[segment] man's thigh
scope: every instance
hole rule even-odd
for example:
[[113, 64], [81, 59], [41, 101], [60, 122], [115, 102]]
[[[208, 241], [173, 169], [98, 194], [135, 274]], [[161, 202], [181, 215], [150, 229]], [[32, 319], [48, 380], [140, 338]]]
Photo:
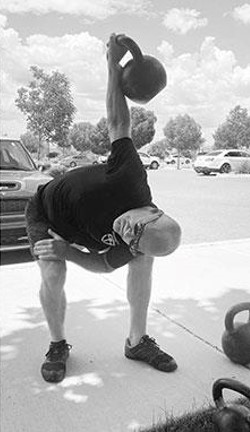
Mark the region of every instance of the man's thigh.
[[51, 226], [48, 220], [44, 217], [42, 209], [38, 199], [36, 195], [31, 198], [26, 208], [25, 214], [26, 220], [26, 229], [30, 246], [31, 253], [34, 258], [37, 259], [39, 258], [34, 254], [34, 246], [37, 241], [52, 238], [48, 233], [48, 229], [52, 227]]

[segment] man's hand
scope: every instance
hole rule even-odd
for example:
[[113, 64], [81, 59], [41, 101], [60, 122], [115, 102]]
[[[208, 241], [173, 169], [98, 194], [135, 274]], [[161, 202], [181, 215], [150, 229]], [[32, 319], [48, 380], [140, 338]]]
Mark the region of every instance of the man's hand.
[[118, 65], [121, 59], [123, 58], [127, 51], [126, 47], [118, 43], [117, 42], [117, 36], [124, 36], [122, 35], [117, 35], [114, 33], [112, 33], [109, 40], [107, 44], [107, 56], [108, 64], [112, 66], [117, 65]]
[[56, 260], [63, 261], [66, 259], [68, 251], [69, 245], [70, 247], [69, 243], [60, 236], [54, 232], [50, 229], [49, 228], [48, 233], [51, 235], [52, 239], [47, 239], [41, 240], [35, 243], [34, 250], [35, 255], [36, 255], [42, 260]]

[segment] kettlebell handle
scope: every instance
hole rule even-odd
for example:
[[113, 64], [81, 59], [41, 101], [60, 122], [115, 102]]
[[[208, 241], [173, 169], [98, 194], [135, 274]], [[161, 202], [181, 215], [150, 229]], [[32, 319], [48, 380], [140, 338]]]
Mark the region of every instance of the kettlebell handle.
[[233, 379], [227, 378], [222, 378], [215, 381], [212, 388], [212, 393], [215, 404], [217, 408], [222, 408], [225, 406], [225, 402], [223, 396], [222, 391], [224, 388], [236, 391], [244, 396], [250, 400], [250, 388], [248, 387], [244, 384], [239, 381]]
[[233, 323], [235, 315], [240, 312], [247, 310], [249, 310], [249, 324], [250, 322], [250, 302], [243, 302], [234, 306], [226, 313], [225, 320], [225, 326], [226, 330], [230, 332], [234, 331], [234, 323]]
[[143, 55], [141, 50], [134, 40], [124, 35], [120, 35], [116, 36], [116, 42], [121, 45], [125, 46], [131, 53], [133, 57], [136, 62], [142, 62], [143, 60]]

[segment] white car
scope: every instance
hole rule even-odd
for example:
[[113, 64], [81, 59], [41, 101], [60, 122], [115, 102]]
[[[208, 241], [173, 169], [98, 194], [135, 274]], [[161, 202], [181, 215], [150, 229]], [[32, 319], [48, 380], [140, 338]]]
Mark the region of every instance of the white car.
[[[177, 166], [178, 162], [178, 155], [170, 155], [164, 158], [165, 162], [165, 163], [169, 165], [173, 165]], [[179, 161], [181, 166], [191, 166], [191, 159], [180, 155], [179, 157]]]
[[208, 175], [211, 173], [228, 173], [232, 171], [236, 171], [238, 169], [246, 162], [250, 164], [250, 154], [249, 152], [237, 149], [225, 149], [223, 150], [217, 150], [207, 153], [206, 155], [198, 156], [194, 162], [193, 166], [194, 170], [198, 173], [202, 173]]
[[[142, 163], [145, 168], [154, 169], [158, 169], [160, 165], [160, 161], [158, 157], [154, 156], [150, 156], [149, 154], [138, 151], [138, 153], [142, 162]], [[95, 164], [106, 163], [107, 159], [109, 155], [103, 156], [105, 155], [101, 155], [92, 163]]]
[[145, 168], [154, 169], [158, 169], [160, 165], [160, 161], [158, 157], [156, 156], [152, 156], [146, 153], [145, 153], [138, 151], [138, 153], [142, 162], [142, 163]]

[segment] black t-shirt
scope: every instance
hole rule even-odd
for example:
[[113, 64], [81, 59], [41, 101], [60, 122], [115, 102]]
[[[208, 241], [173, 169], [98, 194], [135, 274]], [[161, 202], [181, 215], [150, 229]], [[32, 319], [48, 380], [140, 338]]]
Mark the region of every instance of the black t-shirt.
[[39, 188], [38, 193], [46, 217], [55, 231], [69, 242], [84, 246], [91, 251], [101, 251], [108, 247], [107, 258], [110, 265], [114, 268], [120, 267], [133, 258], [128, 247], [118, 234], [113, 232], [113, 223], [116, 218], [128, 210], [149, 205], [153, 206], [151, 194], [147, 181], [147, 175], [136, 150], [130, 138], [123, 138], [113, 142], [110, 156], [105, 164], [85, 166], [75, 169]]

